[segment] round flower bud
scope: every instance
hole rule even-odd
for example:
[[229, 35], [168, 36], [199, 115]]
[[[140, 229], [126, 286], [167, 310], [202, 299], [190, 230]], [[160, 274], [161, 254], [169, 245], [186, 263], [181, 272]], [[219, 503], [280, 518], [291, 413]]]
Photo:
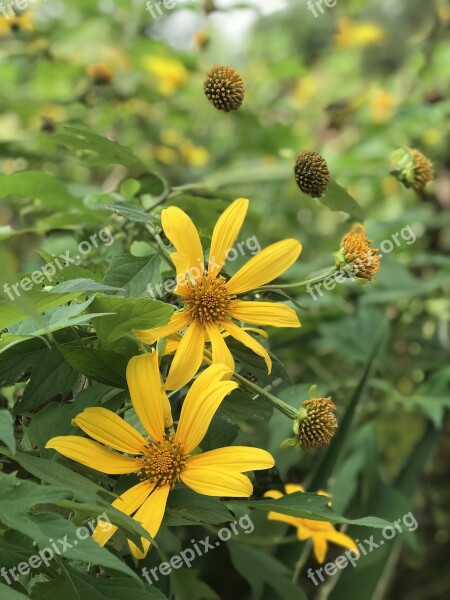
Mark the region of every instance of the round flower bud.
[[417, 190], [423, 190], [429, 182], [433, 180], [434, 175], [434, 171], [432, 163], [426, 156], [416, 149], [412, 149], [410, 150], [414, 163], [414, 182], [413, 187]]
[[338, 424], [335, 414], [335, 406], [331, 398], [314, 398], [304, 402], [303, 409], [300, 410], [298, 420], [298, 426], [295, 428], [300, 447], [305, 450], [312, 448], [319, 448], [329, 444], [333, 437]]
[[204, 84], [204, 91], [206, 96], [218, 110], [229, 112], [237, 109], [241, 106], [244, 99], [244, 84], [240, 75], [235, 69], [225, 66], [215, 66], [209, 73]]
[[318, 153], [314, 151], [303, 151], [299, 155], [295, 165], [295, 178], [301, 191], [314, 198], [319, 198], [325, 191], [330, 179], [330, 173], [325, 159]]

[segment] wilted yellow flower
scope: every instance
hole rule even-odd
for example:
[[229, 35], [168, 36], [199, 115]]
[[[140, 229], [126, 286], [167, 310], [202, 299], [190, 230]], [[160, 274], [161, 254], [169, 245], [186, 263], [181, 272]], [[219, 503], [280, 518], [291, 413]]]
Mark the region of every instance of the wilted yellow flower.
[[90, 65], [85, 69], [89, 77], [93, 80], [95, 84], [100, 85], [106, 85], [110, 83], [114, 75], [114, 69], [110, 65], [106, 63], [98, 62]]
[[[359, 554], [358, 548], [354, 540], [348, 536], [336, 530], [334, 526], [329, 522], [295, 517], [272, 511], [268, 515], [269, 519], [286, 523], [297, 528], [297, 538], [301, 541], [312, 540], [313, 548], [316, 559], [320, 563], [324, 563], [328, 547], [328, 543], [331, 542], [350, 549]], [[294, 484], [286, 484], [285, 487], [286, 494], [305, 491], [302, 486]], [[263, 495], [266, 497], [276, 499], [283, 497], [282, 491], [274, 490], [270, 490]], [[330, 496], [326, 492], [318, 491], [319, 495]]]
[[143, 65], [146, 70], [150, 72], [155, 78], [158, 92], [165, 96], [171, 96], [188, 81], [189, 73], [183, 64], [178, 60], [161, 56], [148, 56], [143, 59]]
[[[253, 491], [252, 483], [244, 473], [252, 471], [271, 468], [274, 464], [274, 458], [265, 450], [243, 446], [226, 447], [200, 453], [194, 452], [203, 439], [214, 415], [223, 399], [236, 388], [237, 384], [229, 380], [231, 373], [224, 365], [216, 364], [206, 369], [192, 385], [185, 398], [176, 430], [173, 425], [170, 403], [161, 383], [157, 352], [131, 358], [127, 368], [127, 381], [134, 409], [146, 433], [142, 435], [117, 414], [102, 407], [89, 407], [76, 416], [72, 423], [93, 439], [72, 435], [54, 437], [47, 442], [46, 447], [54, 449], [64, 456], [105, 474], [137, 474], [141, 481], [124, 492], [111, 506], [135, 518], [151, 536], [155, 537], [160, 528], [170, 490], [180, 481], [198, 493], [208, 496], [249, 497]], [[117, 530], [116, 526], [100, 521], [92, 537], [103, 547]], [[143, 552], [129, 540], [130, 551], [137, 558], [144, 558], [150, 546], [150, 540], [141, 538]]]
[[385, 40], [385, 33], [376, 24], [369, 22], [357, 22], [353, 21], [348, 17], [343, 17], [337, 20], [337, 32], [334, 37], [335, 45], [339, 48], [346, 49], [348, 48], [363, 47], [380, 44]]
[[380, 260], [379, 249], [371, 247], [372, 241], [366, 237], [366, 231], [364, 225], [359, 223], [355, 223], [350, 231], [346, 234], [342, 240], [340, 250], [335, 255], [337, 266], [343, 269], [349, 270], [362, 282], [367, 282], [374, 279], [380, 269]]

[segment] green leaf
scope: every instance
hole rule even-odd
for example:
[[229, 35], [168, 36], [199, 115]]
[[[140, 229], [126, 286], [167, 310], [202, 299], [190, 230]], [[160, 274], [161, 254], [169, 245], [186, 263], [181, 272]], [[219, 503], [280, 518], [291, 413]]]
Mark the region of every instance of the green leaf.
[[75, 153], [76, 156], [91, 165], [96, 166], [106, 165], [107, 166], [117, 164], [129, 167], [142, 164], [139, 158], [135, 156], [131, 149], [91, 131], [70, 126], [63, 126], [62, 129], [51, 137], [51, 141], [58, 146], [63, 146], [67, 149]]
[[379, 330], [372, 351], [367, 362], [361, 379], [351, 399], [344, 416], [340, 421], [337, 431], [322, 460], [318, 465], [315, 476], [310, 484], [308, 484], [308, 489], [322, 489], [327, 487], [328, 481], [332, 475], [342, 455], [350, 433], [352, 424], [356, 414], [356, 410], [363, 398], [379, 353], [386, 339], [388, 331], [385, 323], [381, 322]]
[[95, 326], [100, 341], [105, 345], [112, 343], [129, 333], [134, 329], [147, 329], [162, 326], [167, 324], [173, 312], [174, 307], [161, 302], [149, 299], [140, 298], [136, 299], [132, 298], [126, 298], [110, 297], [99, 295], [95, 299], [91, 306], [91, 310], [95, 313], [113, 313], [113, 314], [95, 319]]
[[120, 354], [116, 352], [102, 349], [96, 349], [89, 347], [75, 347], [58, 345], [58, 348], [69, 365], [76, 371], [97, 382], [123, 389], [127, 389], [126, 372], [127, 365], [131, 357]]
[[230, 555], [231, 560], [235, 568], [249, 583], [253, 591], [253, 597], [260, 598], [264, 590], [265, 585], [271, 588], [272, 592], [278, 597], [288, 600], [306, 600], [306, 597], [301, 589], [291, 582], [291, 573], [286, 566], [270, 555], [265, 553], [260, 550], [231, 541], [227, 545]]
[[137, 298], [151, 296], [152, 290], [156, 300], [156, 287], [162, 283], [163, 279], [161, 275], [161, 259], [157, 255], [141, 258], [126, 255], [112, 258], [110, 265], [105, 275], [104, 282], [107, 286], [114, 286], [123, 290], [123, 296]]
[[58, 210], [67, 210], [68, 208], [82, 206], [81, 199], [74, 196], [69, 192], [64, 184], [47, 173], [40, 171], [27, 171], [0, 176], [0, 198], [8, 196], [17, 196], [34, 199], [37, 206], [42, 205], [43, 207]]
[[0, 597], [4, 600], [28, 600], [29, 596], [15, 590], [9, 586], [4, 584], [0, 583]]
[[219, 499], [198, 494], [186, 487], [177, 487], [170, 493], [166, 510], [164, 523], [168, 525], [189, 525], [201, 523], [216, 524], [232, 521], [233, 516], [223, 503], [221, 503]]
[[58, 293], [83, 292], [100, 292], [123, 293], [123, 290], [119, 287], [114, 287], [102, 284], [93, 279], [83, 278], [78, 278], [61, 283], [55, 286], [49, 293]]
[[69, 600], [166, 600], [166, 596], [156, 588], [130, 578], [117, 578], [109, 579], [93, 577], [79, 571], [67, 564], [62, 564], [59, 576], [51, 581], [37, 582], [33, 587], [30, 596], [32, 600], [46, 600], [53, 598]]
[[199, 579], [199, 572], [195, 569], [182, 569], [171, 571], [171, 581], [176, 600], [220, 600], [219, 596], [205, 583]]
[[318, 200], [333, 211], [341, 211], [346, 213], [356, 221], [364, 221], [364, 211], [350, 194], [344, 188], [337, 184], [334, 180], [330, 180], [325, 193]]
[[[0, 301], [0, 330], [8, 327], [21, 321], [30, 315], [44, 312], [67, 303], [77, 298], [80, 294], [79, 293], [61, 294], [51, 294], [41, 291], [32, 291], [27, 293], [22, 293], [20, 297], [10, 302]], [[19, 300], [23, 301], [23, 305], [19, 303]]]
[[225, 419], [215, 415], [213, 418], [206, 434], [200, 445], [200, 446], [204, 452], [223, 447], [232, 445], [238, 434], [238, 430], [236, 426]]
[[329, 498], [310, 493], [296, 492], [277, 499], [243, 501], [238, 503], [250, 507], [268, 512], [272, 511], [300, 518], [331, 522], [334, 523], [351, 524], [377, 528], [382, 528], [391, 523], [377, 517], [366, 517], [358, 519], [348, 519], [334, 512], [332, 508], [328, 506]]
[[147, 223], [155, 223], [159, 222], [159, 219], [153, 215], [147, 213], [143, 210], [138, 208], [131, 204], [123, 203], [116, 203], [105, 207], [110, 210], [116, 213], [125, 218], [130, 222]]
[[5, 410], [0, 410], [0, 441], [4, 443], [12, 453], [15, 453], [16, 447], [14, 433], [14, 422], [12, 417], [9, 411]]

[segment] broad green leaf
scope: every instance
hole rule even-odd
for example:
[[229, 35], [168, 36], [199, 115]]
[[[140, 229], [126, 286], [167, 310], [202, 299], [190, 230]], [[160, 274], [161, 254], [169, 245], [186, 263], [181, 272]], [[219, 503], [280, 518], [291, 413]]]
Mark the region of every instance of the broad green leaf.
[[107, 316], [95, 318], [94, 323], [99, 339], [105, 345], [110, 344], [114, 342], [130, 332], [134, 329], [147, 329], [162, 326], [167, 324], [173, 312], [174, 308], [171, 306], [155, 300], [140, 298], [136, 299], [132, 298], [126, 298], [110, 297], [99, 295], [95, 299], [90, 308], [93, 313], [113, 313]]
[[93, 577], [82, 572], [67, 564], [61, 564], [61, 571], [57, 578], [44, 582], [39, 582], [34, 585], [30, 596], [32, 600], [46, 600], [53, 598], [68, 600], [166, 600], [166, 596], [154, 586], [148, 586], [143, 582], [128, 578], [119, 578], [115, 577], [111, 579]]
[[62, 129], [52, 136], [51, 141], [59, 146], [63, 146], [74, 153], [77, 157], [91, 165], [99, 166], [103, 164], [107, 166], [117, 164], [130, 167], [136, 165], [141, 165], [140, 159], [134, 155], [131, 149], [91, 131], [70, 126], [63, 126]]
[[23, 593], [15, 590], [8, 585], [0, 583], [0, 597], [4, 600], [28, 600], [29, 596], [25, 594], [25, 589]]
[[125, 218], [130, 222], [147, 223], [156, 223], [160, 220], [153, 215], [152, 215], [137, 207], [130, 203], [115, 203], [117, 204], [108, 205], [106, 208], [116, 213]]
[[238, 503], [250, 507], [268, 512], [272, 511], [300, 518], [324, 521], [328, 521], [334, 523], [351, 524], [377, 528], [382, 528], [391, 523], [377, 517], [366, 517], [359, 519], [348, 519], [334, 512], [332, 508], [328, 506], [329, 498], [310, 493], [296, 492], [284, 496], [276, 500], [272, 499], [243, 501]]
[[232, 445], [238, 434], [238, 430], [236, 426], [228, 421], [226, 419], [216, 415], [213, 418], [206, 434], [200, 445], [200, 446], [204, 452], [223, 447]]
[[152, 297], [152, 291], [154, 299], [158, 299], [158, 287], [163, 281], [161, 274], [161, 259], [157, 255], [141, 258], [126, 255], [122, 256], [113, 257], [104, 279], [104, 284], [108, 286], [114, 286], [123, 290], [123, 295], [134, 298], [145, 297]]
[[[42, 313], [56, 307], [61, 306], [75, 299], [81, 294], [78, 293], [60, 294], [51, 294], [41, 291], [34, 291], [20, 294], [20, 299], [24, 302], [24, 306], [20, 306], [16, 299], [9, 302], [0, 301], [0, 329], [4, 329], [11, 325], [20, 322], [31, 314]], [[30, 306], [30, 312], [27, 311], [27, 306]]]
[[198, 494], [186, 487], [176, 487], [169, 495], [167, 507], [165, 515], [165, 524], [173, 525], [206, 523], [213, 524], [218, 524], [233, 520], [233, 516], [226, 507], [219, 499]]
[[364, 221], [364, 211], [350, 194], [344, 188], [337, 184], [334, 180], [330, 180], [324, 195], [317, 199], [333, 211], [341, 211], [347, 213], [352, 218], [357, 221]]
[[97, 349], [89, 347], [74, 347], [57, 345], [60, 351], [69, 365], [76, 371], [97, 382], [123, 389], [127, 389], [126, 374], [126, 368], [130, 357], [109, 350]]
[[82, 278], [80, 279], [75, 279], [63, 282], [55, 286], [49, 293], [55, 293], [86, 292], [90, 292], [119, 293], [123, 293], [123, 290], [119, 287], [114, 287], [102, 284], [92, 279]]
[[35, 205], [57, 210], [64, 210], [79, 207], [81, 203], [81, 199], [76, 197], [70, 193], [64, 184], [47, 173], [40, 171], [27, 171], [0, 176], [0, 199], [9, 196], [18, 196], [35, 200]]
[[176, 600], [220, 600], [219, 596], [205, 583], [199, 579], [199, 570], [182, 568], [183, 569], [172, 570], [171, 575], [171, 581]]
[[14, 432], [13, 419], [9, 411], [5, 410], [0, 410], [0, 442], [4, 443], [12, 453], [15, 453], [16, 445], [15, 441]]
[[249, 583], [253, 591], [254, 597], [260, 598], [264, 590], [264, 586], [270, 587], [271, 591], [271, 598], [276, 597], [288, 600], [306, 600], [306, 597], [301, 589], [291, 582], [292, 575], [285, 565], [272, 556], [257, 549], [232, 541], [226, 543], [230, 554], [231, 560], [235, 568]]

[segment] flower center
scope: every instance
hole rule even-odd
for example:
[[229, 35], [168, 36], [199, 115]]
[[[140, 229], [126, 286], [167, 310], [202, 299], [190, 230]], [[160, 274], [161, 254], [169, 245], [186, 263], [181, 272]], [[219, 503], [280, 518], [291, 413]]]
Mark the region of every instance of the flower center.
[[212, 278], [206, 275], [195, 282], [187, 281], [187, 293], [185, 297], [185, 302], [187, 307], [191, 314], [193, 320], [203, 324], [208, 323], [219, 323], [225, 320], [227, 316], [227, 312], [231, 301], [235, 299], [235, 296], [229, 294], [226, 285], [226, 279], [222, 276]]
[[147, 445], [146, 453], [137, 459], [140, 464], [138, 475], [142, 479], [148, 479], [152, 484], [167, 485], [173, 485], [180, 480], [180, 475], [185, 466], [186, 460], [189, 455], [184, 455], [182, 451], [182, 447], [180, 443], [175, 443], [173, 434], [168, 437], [164, 437], [163, 441], [155, 441]]

